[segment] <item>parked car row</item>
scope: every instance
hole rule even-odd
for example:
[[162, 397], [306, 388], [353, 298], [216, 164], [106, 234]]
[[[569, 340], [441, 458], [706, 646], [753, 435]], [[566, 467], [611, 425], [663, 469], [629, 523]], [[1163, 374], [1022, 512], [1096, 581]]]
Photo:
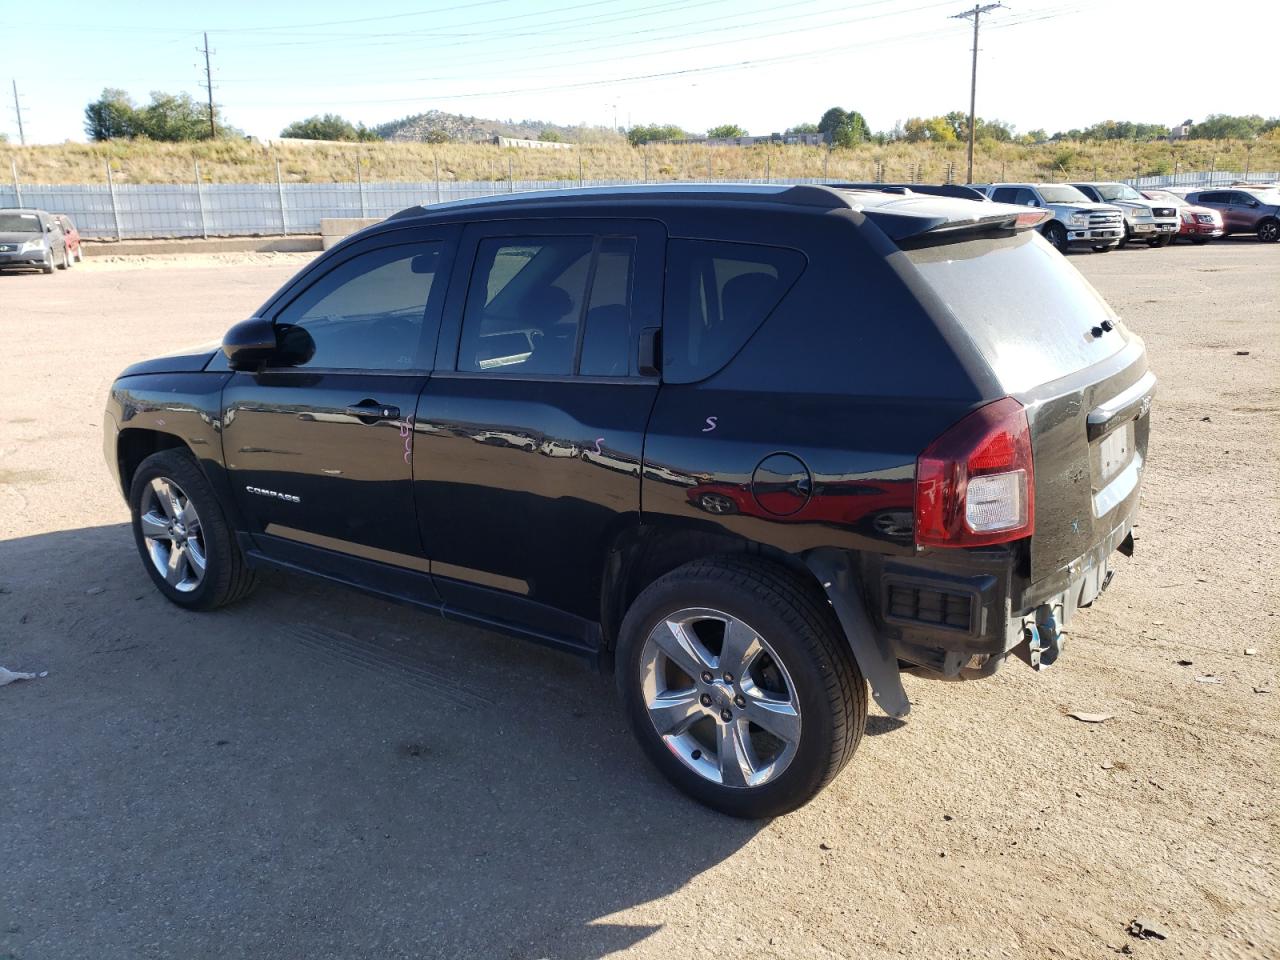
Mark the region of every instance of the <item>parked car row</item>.
[[1080, 182], [1072, 183], [1003, 183], [970, 185], [990, 200], [1045, 209], [1052, 215], [1038, 229], [1062, 253], [1073, 247], [1087, 247], [1103, 253], [1132, 242], [1142, 241], [1153, 247], [1164, 247], [1180, 237], [1198, 244], [1232, 234], [1254, 233], [1262, 243], [1280, 241], [1280, 188], [1265, 185], [1199, 190], [1182, 193], [1161, 189], [1140, 190], [1119, 182]]
[[69, 217], [33, 208], [2, 208], [0, 212], [0, 268], [21, 268], [38, 269], [47, 274], [53, 273], [55, 269], [67, 269], [83, 259], [79, 233]]

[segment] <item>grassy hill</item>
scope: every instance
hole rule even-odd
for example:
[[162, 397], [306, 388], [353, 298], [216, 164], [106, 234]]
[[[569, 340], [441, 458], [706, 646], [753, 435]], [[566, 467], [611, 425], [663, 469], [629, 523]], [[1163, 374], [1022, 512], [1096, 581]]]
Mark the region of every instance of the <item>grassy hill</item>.
[[540, 139], [545, 132], [553, 132], [561, 141], [579, 143], [621, 142], [624, 138], [619, 134], [606, 128], [583, 126], [567, 126], [536, 120], [500, 121], [432, 110], [376, 126], [373, 131], [385, 140], [396, 142], [425, 142], [431, 134], [444, 134], [452, 141], [463, 143], [491, 140], [494, 135], [525, 139]]
[[[429, 144], [412, 142], [283, 144], [268, 146], [252, 141], [220, 141], [173, 144], [144, 141], [115, 141], [106, 143], [27, 146], [0, 143], [0, 168], [7, 181], [12, 161], [23, 183], [103, 183], [108, 162], [118, 183], [190, 183], [196, 160], [206, 182], [264, 182], [274, 180], [277, 159], [284, 178], [291, 182], [338, 182], [355, 180], [357, 162], [366, 181], [430, 181], [438, 163], [441, 180], [528, 180], [577, 179], [580, 168], [585, 179], [640, 179], [647, 174], [650, 180], [757, 179], [766, 177], [826, 177], [855, 180], [873, 180], [879, 167], [885, 180], [941, 181], [951, 169], [957, 182], [965, 181], [964, 144], [899, 143], [832, 150], [774, 145], [747, 148], [664, 145], [633, 147], [624, 142], [584, 144], [573, 150], [521, 150], [474, 143]], [[978, 145], [974, 180], [1120, 178], [1195, 170], [1244, 170], [1246, 145], [1238, 141], [1187, 141], [1176, 143], [1059, 142], [1037, 146], [989, 142]], [[1280, 171], [1280, 140], [1266, 139], [1255, 142], [1249, 162], [1252, 170]]]

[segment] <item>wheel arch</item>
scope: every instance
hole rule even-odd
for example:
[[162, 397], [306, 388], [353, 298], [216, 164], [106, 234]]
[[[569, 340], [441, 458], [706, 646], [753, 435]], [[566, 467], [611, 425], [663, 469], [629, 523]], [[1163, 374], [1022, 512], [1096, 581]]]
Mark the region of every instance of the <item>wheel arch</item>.
[[613, 654], [622, 620], [631, 604], [647, 586], [673, 570], [693, 561], [730, 556], [756, 557], [786, 568], [812, 582], [814, 588], [820, 591], [821, 586], [801, 559], [776, 548], [754, 541], [730, 535], [717, 528], [691, 523], [660, 522], [633, 525], [619, 532], [612, 540], [604, 554], [600, 581], [602, 642], [601, 668], [609, 672], [612, 668]]
[[646, 524], [631, 527], [617, 535], [606, 555], [601, 580], [601, 617], [602, 637], [599, 661], [601, 670], [612, 673], [619, 630], [627, 610], [645, 588], [669, 572], [694, 561], [723, 557], [749, 557], [781, 567], [794, 575], [798, 581], [831, 606], [844, 638], [871, 686], [873, 698], [891, 717], [905, 718], [911, 707], [902, 684], [897, 658], [874, 625], [863, 599], [861, 586], [847, 550], [823, 547], [797, 556], [762, 543], [687, 524]]
[[163, 450], [174, 449], [183, 449], [194, 454], [189, 445], [181, 437], [158, 430], [140, 427], [134, 428], [121, 429], [117, 440], [116, 451], [118, 471], [122, 492], [127, 500], [132, 484], [133, 478], [140, 464], [148, 457]]

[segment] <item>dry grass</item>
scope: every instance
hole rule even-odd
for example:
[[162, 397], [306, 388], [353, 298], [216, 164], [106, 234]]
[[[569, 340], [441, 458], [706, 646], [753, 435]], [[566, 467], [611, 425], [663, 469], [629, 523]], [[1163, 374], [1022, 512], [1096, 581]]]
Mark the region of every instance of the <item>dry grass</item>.
[[[269, 146], [246, 141], [177, 144], [123, 141], [98, 144], [67, 144], [23, 147], [0, 143], [0, 160], [6, 173], [15, 161], [22, 183], [103, 183], [108, 162], [118, 183], [192, 182], [196, 161], [205, 182], [263, 182], [273, 180], [278, 159], [284, 179], [291, 182], [338, 182], [354, 180], [357, 161], [366, 181], [431, 181], [438, 171], [443, 180], [562, 180], [584, 177], [588, 180], [633, 179], [676, 180], [820, 177], [870, 181], [882, 164], [884, 180], [945, 181], [950, 170], [955, 181], [965, 180], [964, 144], [896, 144], [833, 150], [808, 147], [759, 146], [750, 148], [655, 145], [637, 149], [626, 144], [589, 145], [569, 150], [521, 150], [481, 144], [362, 143]], [[1114, 142], [1032, 145], [981, 143], [975, 158], [975, 180], [1097, 178], [1110, 179], [1193, 170], [1243, 170], [1247, 153], [1243, 142], [1124, 143]], [[1252, 170], [1280, 170], [1280, 140], [1258, 140], [1249, 162]]]

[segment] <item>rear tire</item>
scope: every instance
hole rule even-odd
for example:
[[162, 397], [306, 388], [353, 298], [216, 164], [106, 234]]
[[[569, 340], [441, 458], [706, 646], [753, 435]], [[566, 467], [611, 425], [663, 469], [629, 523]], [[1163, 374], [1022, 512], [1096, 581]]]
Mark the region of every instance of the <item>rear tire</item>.
[[[754, 559], [731, 557], [690, 562], [654, 582], [631, 604], [621, 627], [616, 662], [616, 680], [630, 726], [649, 758], [672, 783], [703, 804], [735, 817], [758, 818], [782, 815], [804, 805], [837, 775], [857, 749], [867, 718], [867, 687], [834, 614], [821, 592], [787, 569]], [[746, 664], [739, 676], [733, 664]]]
[[1063, 226], [1055, 221], [1046, 224], [1043, 230], [1043, 235], [1050, 244], [1061, 253], [1065, 255], [1067, 253], [1069, 245], [1067, 232]]
[[150, 456], [138, 466], [130, 486], [129, 502], [134, 538], [146, 570], [161, 593], [173, 603], [191, 610], [210, 610], [244, 598], [252, 589], [256, 580], [237, 543], [213, 489], [188, 450], [167, 449]]
[[1257, 230], [1257, 237], [1260, 242], [1273, 243], [1280, 241], [1280, 220], [1273, 218], [1268, 218], [1259, 223]]
[[83, 263], [83, 246], [78, 246], [75, 253], [75, 263]]

